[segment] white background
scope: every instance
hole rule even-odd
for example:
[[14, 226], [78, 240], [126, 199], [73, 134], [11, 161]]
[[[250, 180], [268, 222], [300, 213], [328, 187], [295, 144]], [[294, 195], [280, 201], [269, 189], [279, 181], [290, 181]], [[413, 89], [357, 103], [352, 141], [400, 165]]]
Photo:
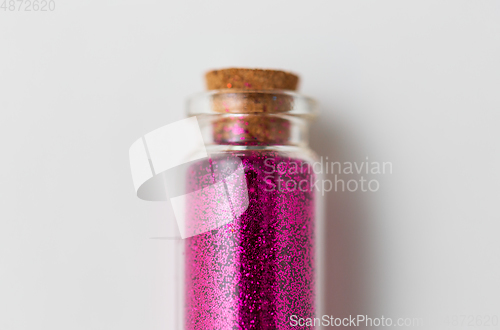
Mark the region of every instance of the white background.
[[321, 156], [347, 161], [375, 160], [393, 162], [393, 174], [380, 176], [381, 190], [373, 194], [327, 194], [327, 312], [338, 317], [354, 314], [397, 317], [500, 314], [500, 202], [500, 60], [500, 1], [175, 1], [57, 1], [54, 12], [0, 11], [0, 330], [28, 330], [167, 329], [174, 320], [172, 242], [150, 239], [165, 234], [166, 205], [143, 202], [135, 197], [128, 162], [128, 148], [140, 135], [183, 118], [185, 97], [204, 88], [202, 74], [210, 69], [235, 66], [287, 69], [302, 75], [301, 91], [320, 101], [322, 113], [312, 132], [312, 146]]

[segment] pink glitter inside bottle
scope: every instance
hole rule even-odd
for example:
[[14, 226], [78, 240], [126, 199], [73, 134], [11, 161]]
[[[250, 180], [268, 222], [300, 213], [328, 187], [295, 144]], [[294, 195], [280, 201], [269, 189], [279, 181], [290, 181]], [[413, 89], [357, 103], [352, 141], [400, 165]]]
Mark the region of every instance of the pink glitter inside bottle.
[[[184, 269], [184, 329], [297, 329], [291, 322], [291, 316], [312, 317], [317, 313], [317, 287], [316, 194], [313, 186], [316, 179], [311, 167], [315, 155], [307, 146], [307, 134], [308, 122], [314, 111], [314, 101], [292, 92], [264, 90], [265, 85], [286, 80], [289, 74], [275, 71], [237, 69], [216, 71], [217, 78], [225, 86], [247, 86], [242, 88], [209, 92], [191, 99], [189, 113], [197, 115], [207, 140], [212, 141], [207, 147], [209, 158], [192, 164], [188, 171], [187, 185], [190, 191], [201, 191], [205, 186], [220, 183], [221, 189], [198, 195], [187, 204], [188, 225], [195, 234], [184, 241], [185, 264]], [[226, 200], [233, 216], [220, 222], [218, 209], [221, 200]], [[234, 176], [235, 168], [240, 168], [240, 176]], [[256, 78], [257, 71], [264, 74]], [[285, 74], [284, 78], [275, 77], [280, 74]], [[199, 104], [205, 104], [204, 110]]]

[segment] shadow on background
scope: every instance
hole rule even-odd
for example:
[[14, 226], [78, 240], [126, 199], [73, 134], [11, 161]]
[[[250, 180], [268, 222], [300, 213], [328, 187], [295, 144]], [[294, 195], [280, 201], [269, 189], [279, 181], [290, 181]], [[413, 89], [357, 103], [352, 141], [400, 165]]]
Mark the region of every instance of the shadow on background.
[[[371, 254], [373, 238], [370, 234], [370, 215], [366, 192], [333, 191], [325, 193], [324, 200], [324, 270], [324, 310], [327, 315], [343, 318], [360, 314], [370, 316], [374, 306], [370, 303], [373, 299], [370, 287], [373, 259]], [[361, 146], [352, 144], [353, 133], [347, 131], [340, 122], [324, 121], [319, 120], [313, 124], [310, 144], [320, 157], [328, 158], [328, 162], [348, 162], [363, 161], [367, 155], [359, 154]], [[360, 175], [339, 175], [338, 178], [346, 182], [351, 179], [359, 179]], [[335, 175], [329, 174], [324, 174], [322, 179], [329, 179], [335, 182]], [[326, 109], [332, 105], [326, 105]]]

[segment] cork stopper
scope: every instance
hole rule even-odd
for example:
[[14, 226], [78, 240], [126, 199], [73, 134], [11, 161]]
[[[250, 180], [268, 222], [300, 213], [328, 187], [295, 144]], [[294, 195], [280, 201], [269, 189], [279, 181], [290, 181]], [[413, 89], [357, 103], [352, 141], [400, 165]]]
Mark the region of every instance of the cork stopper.
[[[286, 71], [254, 69], [230, 68], [211, 71], [205, 75], [208, 90], [221, 90], [212, 97], [212, 107], [215, 112], [224, 113], [247, 114], [243, 117], [223, 117], [213, 121], [214, 137], [215, 141], [222, 143], [252, 144], [284, 144], [290, 137], [290, 124], [287, 119], [264, 115], [269, 114], [286, 112], [293, 108], [293, 97], [285, 93], [279, 93], [278, 90], [296, 91], [300, 77]], [[244, 91], [260, 91], [254, 93]]]
[[227, 68], [229, 69], [215, 70], [206, 73], [206, 84], [208, 90], [224, 89], [228, 89], [265, 90], [285, 90], [296, 91], [298, 84], [300, 78], [296, 75], [288, 72], [276, 70], [253, 69], [235, 68]]

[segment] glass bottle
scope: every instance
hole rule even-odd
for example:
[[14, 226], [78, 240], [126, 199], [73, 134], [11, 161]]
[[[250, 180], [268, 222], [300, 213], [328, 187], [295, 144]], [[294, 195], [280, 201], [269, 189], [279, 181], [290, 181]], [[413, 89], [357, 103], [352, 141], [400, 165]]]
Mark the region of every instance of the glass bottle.
[[[321, 316], [321, 225], [321, 210], [319, 196], [314, 184], [318, 177], [311, 166], [318, 158], [308, 145], [309, 125], [318, 112], [315, 101], [294, 91], [278, 89], [229, 88], [218, 89], [194, 95], [187, 101], [188, 116], [195, 116], [205, 145], [206, 157], [189, 163], [185, 173], [186, 189], [190, 194], [183, 204], [185, 215], [180, 224], [184, 239], [179, 242], [182, 256], [179, 275], [183, 282], [179, 285], [182, 320], [179, 329], [297, 329], [297, 319]], [[320, 329], [319, 325], [299, 328]]]

